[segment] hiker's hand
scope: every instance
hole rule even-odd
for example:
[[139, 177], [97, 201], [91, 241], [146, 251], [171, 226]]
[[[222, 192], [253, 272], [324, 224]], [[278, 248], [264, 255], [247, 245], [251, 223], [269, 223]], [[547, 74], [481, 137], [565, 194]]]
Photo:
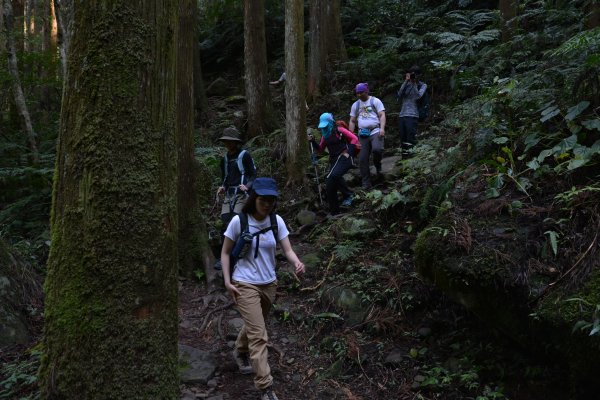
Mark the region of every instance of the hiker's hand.
[[300, 273], [304, 273], [305, 271], [305, 265], [300, 261], [299, 261], [295, 263], [295, 270], [296, 274]]
[[312, 141], [314, 140], [314, 136], [311, 134], [309, 134], [308, 137], [308, 141]]
[[222, 194], [225, 192], [225, 188], [224, 186], [220, 186], [217, 191], [217, 195], [221, 195]]
[[349, 158], [351, 156], [346, 152], [344, 154], [343, 152], [343, 156], [346, 158]]
[[235, 286], [230, 282], [225, 284], [227, 290], [233, 301], [237, 304], [237, 296], [241, 295], [241, 294]]
[[405, 79], [406, 81], [410, 81], [411, 80], [410, 73], [406, 73], [405, 75]]
[[240, 184], [239, 187], [239, 189], [245, 192], [249, 190], [249, 189], [246, 185], [242, 184]]
[[380, 128], [379, 135], [379, 137], [383, 138], [385, 135], [385, 130], [384, 128]]

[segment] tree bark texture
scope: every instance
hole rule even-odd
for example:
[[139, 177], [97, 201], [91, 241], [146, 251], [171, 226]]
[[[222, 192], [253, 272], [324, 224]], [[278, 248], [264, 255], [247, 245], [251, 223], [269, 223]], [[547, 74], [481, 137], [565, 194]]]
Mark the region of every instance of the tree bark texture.
[[177, 342], [178, 319], [177, 232], [177, 145], [175, 135], [177, 25], [178, 0], [95, 0], [77, 2], [74, 10], [73, 39], [69, 48], [68, 79], [62, 107], [51, 216], [51, 249], [47, 266], [44, 341], [44, 354], [40, 371], [40, 384], [43, 399], [178, 399]]
[[324, 88], [323, 85], [326, 81], [326, 75], [333, 73], [338, 62], [348, 59], [343, 38], [341, 26], [340, 11], [340, 0], [310, 0], [310, 6], [309, 27], [310, 31], [309, 48], [309, 57], [308, 86], [307, 97], [312, 100], [320, 95]]
[[195, 121], [197, 126], [200, 126], [206, 119], [208, 111], [208, 99], [206, 93], [203, 77], [201, 63], [201, 59], [200, 44], [198, 40], [201, 23], [200, 22], [200, 11], [199, 6], [197, 3], [194, 12], [195, 23], [193, 29], [195, 29], [196, 34], [194, 35], [193, 48], [193, 53], [194, 57], [193, 62], [194, 70], [193, 77], [194, 81], [195, 115]]
[[288, 175], [288, 184], [301, 183], [305, 178], [305, 170], [308, 160], [307, 161], [306, 118], [304, 48], [304, 15], [303, 0], [286, 0], [285, 7], [285, 59], [286, 81], [285, 86], [286, 108], [286, 164]]
[[309, 50], [308, 73], [307, 96], [311, 101], [320, 95], [320, 91], [321, 81], [326, 60], [326, 52], [321, 39], [323, 30], [324, 12], [324, 2], [320, 0], [310, 0], [309, 17]]
[[195, 29], [196, 23], [196, 11], [197, 5], [195, 0], [179, 0], [179, 9], [177, 71], [177, 125], [178, 169], [178, 223], [179, 231], [178, 238], [179, 270], [181, 275], [189, 277], [193, 276], [194, 269], [203, 266], [203, 252], [208, 250], [206, 226], [200, 208], [198, 196], [198, 178], [201, 173], [199, 164], [194, 157], [194, 87], [194, 58], [196, 43]]
[[6, 41], [6, 47], [8, 58], [8, 67], [11, 78], [11, 87], [16, 107], [22, 122], [24, 132], [25, 132], [31, 155], [31, 159], [34, 164], [37, 164], [39, 160], [39, 154], [37, 146], [37, 136], [34, 130], [21, 83], [17, 59], [17, 52], [14, 34], [14, 17], [11, 0], [1, 0], [2, 9], [1, 10]]
[[57, 20], [58, 34], [58, 43], [62, 70], [63, 84], [67, 81], [67, 67], [68, 55], [71, 39], [73, 27], [73, 0], [53, 0], [56, 19]]
[[247, 112], [248, 116], [247, 137], [252, 138], [270, 130], [274, 125], [268, 84], [266, 46], [264, 16], [265, 9], [263, 0], [244, 0], [244, 51], [245, 83], [245, 93], [247, 101]]
[[592, 29], [596, 28], [600, 26], [600, 1], [596, 0], [590, 0], [590, 1], [587, 7], [588, 15], [587, 14], [586, 25], [587, 29]]

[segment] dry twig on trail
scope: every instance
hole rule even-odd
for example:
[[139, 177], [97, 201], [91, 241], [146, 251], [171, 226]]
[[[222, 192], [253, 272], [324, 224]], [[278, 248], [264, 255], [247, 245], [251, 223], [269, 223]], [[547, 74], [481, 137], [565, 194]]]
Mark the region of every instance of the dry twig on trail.
[[332, 265], [335, 258], [335, 254], [332, 254], [322, 280], [316, 285], [312, 287], [305, 288], [301, 288], [300, 291], [302, 292], [309, 291], [313, 291], [317, 289], [325, 282]]
[[220, 307], [218, 307], [208, 312], [205, 317], [199, 329], [199, 332], [201, 332], [205, 329], [209, 319], [212, 315], [213, 313], [224, 310], [232, 306], [235, 302], [231, 301], [230, 302]]

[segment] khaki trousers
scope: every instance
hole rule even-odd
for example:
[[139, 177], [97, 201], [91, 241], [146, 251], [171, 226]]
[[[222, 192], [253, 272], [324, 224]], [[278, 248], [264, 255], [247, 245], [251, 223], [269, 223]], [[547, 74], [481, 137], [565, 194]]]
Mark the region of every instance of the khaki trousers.
[[256, 285], [240, 282], [234, 282], [235, 287], [239, 290], [240, 294], [237, 299], [237, 306], [244, 321], [244, 325], [241, 330], [237, 338], [235, 345], [239, 352], [245, 352], [249, 353], [249, 360], [255, 374], [254, 378], [254, 382], [257, 389], [264, 389], [272, 385], [273, 380], [268, 362], [268, 348], [267, 350], [268, 336], [266, 326], [266, 322], [267, 316], [275, 299], [277, 284], [276, 282], [265, 285]]

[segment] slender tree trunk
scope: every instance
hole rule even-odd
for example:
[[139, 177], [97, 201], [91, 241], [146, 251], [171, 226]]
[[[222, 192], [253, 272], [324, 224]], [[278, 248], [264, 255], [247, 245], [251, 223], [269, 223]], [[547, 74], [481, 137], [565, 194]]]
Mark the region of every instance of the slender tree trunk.
[[286, 50], [285, 57], [286, 82], [285, 86], [286, 108], [286, 164], [288, 175], [288, 185], [302, 182], [305, 178], [305, 170], [307, 163], [307, 152], [305, 92], [304, 41], [304, 9], [303, 0], [286, 0], [285, 7], [285, 46]]
[[181, 275], [189, 277], [193, 276], [194, 269], [203, 266], [203, 253], [208, 251], [206, 226], [200, 208], [198, 196], [198, 178], [200, 174], [200, 167], [194, 157], [194, 90], [196, 86], [194, 80], [194, 60], [196, 43], [195, 28], [197, 20], [196, 16], [197, 4], [195, 0], [179, 0], [179, 23], [177, 67], [177, 128], [178, 150], [178, 221], [179, 233], [178, 237], [179, 269]]
[[69, 49], [68, 78], [62, 106], [51, 219], [52, 244], [47, 267], [45, 308], [44, 353], [39, 378], [43, 400], [98, 399], [179, 399], [179, 387], [177, 354], [178, 306], [177, 247], [177, 147], [175, 130], [178, 0], [96, 0], [78, 1], [74, 11], [74, 37]]
[[513, 19], [517, 16], [518, 4], [518, 0], [499, 0], [499, 8], [502, 19], [502, 41], [506, 42], [510, 40], [513, 34], [514, 28], [514, 24]]
[[32, 161], [36, 165], [39, 160], [39, 154], [37, 146], [37, 136], [34, 130], [22, 87], [19, 73], [13, 27], [14, 16], [10, 0], [1, 0], [2, 8], [2, 15], [6, 41], [6, 46], [8, 57], [8, 67], [12, 83], [12, 90], [16, 107], [21, 118], [24, 130], [26, 134]]
[[588, 29], [592, 29], [596, 28], [600, 26], [600, 1], [596, 0], [590, 0], [589, 4], [587, 8], [588, 14], [586, 21], [586, 26]]
[[327, 21], [330, 21], [327, 25], [330, 30], [328, 37], [334, 38], [328, 44], [328, 50], [327, 48], [328, 59], [336, 63], [342, 61], [342, 62], [347, 60], [347, 54], [342, 30], [341, 19], [341, 0], [332, 0], [328, 2], [327, 15]]
[[200, 126], [206, 118], [208, 110], [208, 101], [205, 88], [202, 71], [201, 62], [200, 44], [198, 40], [198, 35], [201, 24], [200, 23], [200, 13], [199, 6], [197, 3], [194, 11], [195, 25], [194, 23], [195, 34], [193, 38], [193, 51], [194, 57], [193, 61], [194, 67], [194, 71], [193, 75], [194, 83], [195, 111], [195, 117], [196, 125]]
[[246, 94], [248, 119], [247, 136], [253, 138], [274, 127], [273, 116], [268, 85], [266, 47], [264, 16], [264, 0], [244, 0], [244, 43], [245, 77], [245, 90]]
[[67, 75], [67, 68], [68, 54], [72, 35], [73, 17], [73, 7], [72, 0], [53, 0], [58, 29], [58, 42], [60, 53], [60, 57], [62, 69], [63, 85], [66, 86]]
[[326, 54], [322, 38], [323, 37], [324, 3], [320, 0], [310, 0], [309, 19], [309, 51], [307, 97], [311, 101], [320, 96], [320, 88], [326, 60]]

